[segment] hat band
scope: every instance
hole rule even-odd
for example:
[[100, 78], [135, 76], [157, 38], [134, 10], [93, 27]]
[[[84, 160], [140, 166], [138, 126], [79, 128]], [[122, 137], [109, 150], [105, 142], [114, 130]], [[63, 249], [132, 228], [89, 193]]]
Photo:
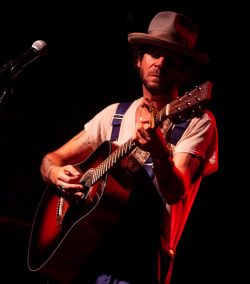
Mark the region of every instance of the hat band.
[[163, 32], [165, 33], [160, 33], [157, 31], [148, 31], [148, 33], [149, 35], [165, 41], [175, 44], [180, 45], [184, 47], [190, 48], [194, 48], [195, 44], [195, 41], [191, 41], [191, 39], [190, 38], [186, 39], [185, 38], [180, 36], [179, 34], [175, 33], [169, 33]]

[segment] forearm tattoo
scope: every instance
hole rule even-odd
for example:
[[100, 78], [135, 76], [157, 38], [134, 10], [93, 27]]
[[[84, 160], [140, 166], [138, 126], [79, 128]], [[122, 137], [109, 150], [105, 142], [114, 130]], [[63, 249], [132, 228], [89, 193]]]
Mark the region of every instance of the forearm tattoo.
[[89, 135], [87, 134], [85, 130], [82, 131], [77, 135], [74, 137], [75, 142], [76, 141], [80, 139], [82, 140], [82, 146], [85, 147], [89, 148], [90, 146], [92, 149], [92, 143], [91, 143]]

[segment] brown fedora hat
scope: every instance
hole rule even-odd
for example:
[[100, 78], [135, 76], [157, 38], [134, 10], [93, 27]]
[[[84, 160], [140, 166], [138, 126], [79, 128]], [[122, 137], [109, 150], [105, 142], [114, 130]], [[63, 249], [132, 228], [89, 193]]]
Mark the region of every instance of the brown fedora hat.
[[190, 18], [182, 14], [171, 11], [163, 11], [155, 15], [151, 21], [148, 28], [148, 33], [128, 33], [128, 39], [129, 43], [137, 45], [140, 44], [145, 44], [156, 45], [187, 56], [201, 63], [207, 63], [209, 59], [206, 55], [200, 52], [195, 49], [198, 33], [197, 28]]

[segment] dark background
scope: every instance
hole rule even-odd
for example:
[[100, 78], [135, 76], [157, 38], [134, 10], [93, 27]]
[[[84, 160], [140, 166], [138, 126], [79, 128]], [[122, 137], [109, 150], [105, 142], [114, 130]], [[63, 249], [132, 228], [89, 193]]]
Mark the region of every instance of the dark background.
[[[203, 180], [198, 195], [179, 245], [172, 283], [240, 283], [241, 273], [234, 264], [241, 264], [238, 221], [235, 213], [238, 203], [235, 191], [243, 189], [235, 174], [239, 169], [234, 166], [235, 131], [236, 123], [234, 118], [242, 114], [233, 101], [240, 94], [239, 63], [243, 57], [243, 46], [239, 36], [244, 19], [240, 14], [244, 10], [240, 3], [218, 9], [217, 1], [156, 1], [147, 4], [142, 1], [120, 1], [110, 4], [68, 2], [64, 4], [41, 2], [19, 6], [11, 4], [7, 7], [2, 7], [0, 22], [0, 64], [2, 65], [22, 54], [37, 40], [42, 39], [48, 43], [48, 54], [25, 68], [12, 84], [13, 93], [8, 95], [1, 105], [0, 120], [0, 147], [1, 167], [0, 194], [1, 278], [1, 283], [16, 283], [15, 278], [25, 283], [46, 283], [39, 275], [29, 272], [26, 263], [29, 235], [35, 211], [45, 186], [40, 176], [39, 167], [43, 154], [61, 145], [83, 128], [84, 123], [98, 111], [110, 103], [130, 100], [139, 95], [140, 89], [135, 71], [132, 66], [127, 37], [128, 32], [141, 32], [146, 31], [150, 20], [158, 11], [174, 9], [187, 14], [198, 24], [200, 35], [197, 48], [209, 55], [210, 63], [205, 71], [204, 80], [210, 80], [213, 84], [212, 101], [209, 105], [217, 118], [219, 135], [219, 171]], [[1, 90], [6, 86], [2, 83]]]

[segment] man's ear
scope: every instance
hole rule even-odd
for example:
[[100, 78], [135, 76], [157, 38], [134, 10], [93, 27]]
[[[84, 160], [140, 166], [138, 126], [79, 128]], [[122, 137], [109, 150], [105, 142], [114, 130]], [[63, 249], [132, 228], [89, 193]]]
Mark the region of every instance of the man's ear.
[[141, 58], [138, 58], [137, 62], [136, 63], [137, 68], [140, 68], [141, 66]]

